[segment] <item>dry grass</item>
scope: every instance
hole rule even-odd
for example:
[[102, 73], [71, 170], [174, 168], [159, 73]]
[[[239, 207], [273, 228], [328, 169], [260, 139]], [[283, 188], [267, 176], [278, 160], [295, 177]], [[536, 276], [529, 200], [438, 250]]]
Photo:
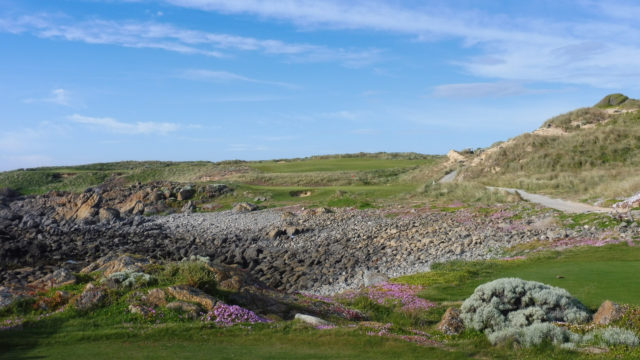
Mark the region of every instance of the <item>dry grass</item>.
[[487, 155], [484, 161], [468, 168], [464, 172], [464, 178], [491, 185], [520, 188], [530, 191], [557, 194], [573, 198], [588, 199], [626, 197], [640, 190], [640, 112], [632, 112], [613, 115], [607, 123], [588, 128], [577, 129], [564, 136], [539, 136], [531, 134], [525, 134], [513, 139], [510, 144]]

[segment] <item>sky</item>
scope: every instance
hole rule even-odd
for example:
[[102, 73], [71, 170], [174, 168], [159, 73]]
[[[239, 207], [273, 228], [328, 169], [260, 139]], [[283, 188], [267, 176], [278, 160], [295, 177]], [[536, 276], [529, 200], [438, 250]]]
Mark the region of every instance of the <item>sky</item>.
[[327, 154], [386, 151], [443, 154], [452, 149], [484, 147], [539, 127], [547, 118], [578, 108], [592, 105], [607, 94], [617, 92], [640, 98], [640, 3], [635, 1], [555, 0], [520, 1], [476, 0], [421, 1], [383, 0], [227, 0], [0, 0], [0, 171], [22, 168], [129, 160], [253, 160], [287, 158]]

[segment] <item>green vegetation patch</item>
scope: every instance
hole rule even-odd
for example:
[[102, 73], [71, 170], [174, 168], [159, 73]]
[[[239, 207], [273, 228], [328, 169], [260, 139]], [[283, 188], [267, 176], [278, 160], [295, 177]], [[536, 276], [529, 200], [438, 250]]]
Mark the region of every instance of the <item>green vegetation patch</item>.
[[401, 277], [393, 281], [426, 286], [421, 296], [433, 301], [461, 301], [467, 298], [479, 284], [504, 277], [516, 277], [527, 280], [537, 281], [566, 289], [593, 310], [607, 299], [621, 303], [640, 304], [640, 283], [636, 281], [636, 275], [640, 270], [640, 247], [630, 247], [624, 244], [599, 247], [587, 247], [558, 251], [551, 251], [534, 254], [523, 260], [459, 261], [433, 265], [431, 272]]
[[600, 108], [607, 108], [611, 107], [618, 106], [630, 99], [626, 96], [620, 93], [614, 93], [616, 94], [611, 94], [606, 96], [600, 101], [595, 105], [595, 107]]
[[279, 160], [247, 163], [247, 165], [255, 169], [268, 173], [293, 173], [316, 172], [353, 171], [362, 171], [401, 168], [410, 168], [436, 162], [440, 157], [432, 156], [433, 157], [418, 159], [384, 159], [361, 157], [363, 158], [337, 158], [321, 159], [315, 158], [300, 160]]

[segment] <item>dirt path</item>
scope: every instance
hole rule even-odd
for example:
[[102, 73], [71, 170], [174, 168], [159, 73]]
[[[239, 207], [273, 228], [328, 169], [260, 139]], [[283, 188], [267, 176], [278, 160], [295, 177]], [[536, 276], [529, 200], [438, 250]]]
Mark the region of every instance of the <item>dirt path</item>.
[[[499, 190], [503, 190], [513, 194], [518, 193], [522, 199], [550, 208], [562, 211], [566, 213], [586, 213], [590, 212], [605, 213], [615, 212], [615, 209], [594, 206], [587, 204], [566, 200], [554, 198], [544, 195], [532, 194], [520, 189], [487, 186], [488, 189]], [[458, 173], [458, 170], [454, 170], [443, 177], [437, 182], [442, 183], [450, 183], [454, 181]]]
[[546, 207], [562, 211], [568, 213], [583, 213], [592, 212], [607, 213], [615, 211], [610, 208], [599, 207], [573, 201], [558, 199], [543, 195], [529, 193], [523, 190], [510, 188], [494, 187], [487, 187], [490, 189], [504, 190], [510, 193], [519, 194], [522, 199], [542, 205]]

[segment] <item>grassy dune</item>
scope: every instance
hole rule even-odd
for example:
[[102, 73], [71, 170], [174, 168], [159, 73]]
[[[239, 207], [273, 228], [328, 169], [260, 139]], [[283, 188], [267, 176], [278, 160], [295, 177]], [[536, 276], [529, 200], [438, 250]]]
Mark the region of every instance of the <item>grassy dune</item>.
[[528, 191], [555, 195], [588, 201], [629, 196], [640, 190], [640, 111], [615, 114], [605, 114], [603, 110], [592, 108], [575, 111], [549, 120], [543, 127], [555, 127], [569, 131], [564, 135], [551, 135], [523, 134], [511, 140], [508, 144], [489, 153], [484, 160], [464, 170], [464, 179], [492, 185], [521, 188]]

